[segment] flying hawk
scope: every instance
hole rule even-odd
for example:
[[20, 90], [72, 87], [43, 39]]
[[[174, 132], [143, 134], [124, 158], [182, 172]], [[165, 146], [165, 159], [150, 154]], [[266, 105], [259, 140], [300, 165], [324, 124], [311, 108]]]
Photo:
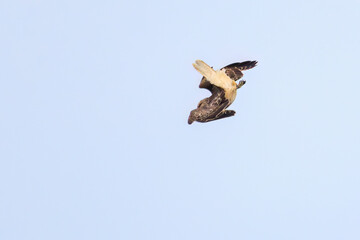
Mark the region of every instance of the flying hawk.
[[257, 61], [247, 61], [239, 63], [234, 63], [226, 66], [217, 71], [216, 71], [204, 62], [200, 60], [196, 60], [193, 64], [194, 67], [203, 77], [200, 83], [199, 87], [208, 89], [212, 94], [211, 96], [200, 101], [196, 109], [192, 110], [188, 119], [188, 124], [192, 124], [194, 121], [203, 122], [207, 122], [223, 118], [230, 117], [235, 115], [235, 111], [226, 109], [232, 104], [236, 97], [237, 90], [247, 82], [242, 79], [237, 85], [236, 83], [243, 75], [242, 71], [250, 69], [256, 66]]

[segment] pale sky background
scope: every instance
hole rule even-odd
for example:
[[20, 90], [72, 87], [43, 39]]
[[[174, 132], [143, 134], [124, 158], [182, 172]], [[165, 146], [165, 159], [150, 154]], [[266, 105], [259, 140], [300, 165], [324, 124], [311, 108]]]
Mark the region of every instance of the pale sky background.
[[[179, 1], [99, 1], [3, 0], [0, 6], [0, 240], [96, 240], [240, 240], [311, 240], [360, 239], [360, 66], [360, 1]], [[190, 64], [200, 58], [216, 69], [237, 61], [259, 60], [258, 67], [243, 73], [247, 84], [239, 90], [237, 99], [230, 108], [238, 112], [234, 117], [204, 124], [187, 125], [188, 114], [208, 92], [197, 87], [201, 77]]]

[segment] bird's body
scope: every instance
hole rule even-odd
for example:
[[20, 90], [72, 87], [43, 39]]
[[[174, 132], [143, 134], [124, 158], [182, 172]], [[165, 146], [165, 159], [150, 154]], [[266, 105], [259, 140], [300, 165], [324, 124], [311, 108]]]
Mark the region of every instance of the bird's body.
[[243, 75], [241, 71], [255, 67], [257, 61], [249, 61], [231, 64], [217, 71], [213, 69], [201, 60], [196, 60], [192, 66], [204, 76], [202, 79], [199, 87], [208, 89], [212, 94], [211, 96], [200, 101], [197, 108], [191, 111], [188, 121], [191, 125], [194, 121], [203, 122], [207, 122], [235, 115], [235, 111], [225, 109], [232, 104], [236, 97], [237, 89], [244, 85], [246, 81], [241, 81], [237, 85], [235, 81], [240, 79]]

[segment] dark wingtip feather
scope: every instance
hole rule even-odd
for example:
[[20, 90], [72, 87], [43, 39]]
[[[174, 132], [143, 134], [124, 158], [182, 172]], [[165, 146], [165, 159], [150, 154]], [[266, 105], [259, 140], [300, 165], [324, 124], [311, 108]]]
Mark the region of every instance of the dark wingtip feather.
[[247, 70], [252, 68], [255, 67], [258, 62], [256, 61], [243, 61], [245, 62], [241, 62], [233, 63], [224, 67], [225, 68], [237, 68], [242, 71], [243, 70]]

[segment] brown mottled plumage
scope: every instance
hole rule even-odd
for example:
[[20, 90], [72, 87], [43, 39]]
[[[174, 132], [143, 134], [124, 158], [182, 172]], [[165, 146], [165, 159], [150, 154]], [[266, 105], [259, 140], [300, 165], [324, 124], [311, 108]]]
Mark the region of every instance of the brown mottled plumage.
[[258, 61], [247, 61], [239, 63], [235, 63], [228, 65], [217, 71], [214, 70], [201, 60], [196, 60], [192, 66], [204, 76], [201, 81], [199, 87], [208, 89], [212, 94], [211, 96], [200, 101], [198, 105], [197, 109], [192, 110], [188, 119], [188, 123], [191, 124], [195, 121], [202, 122], [207, 122], [223, 118], [230, 117], [235, 115], [235, 111], [231, 110], [226, 110], [226, 108], [230, 106], [236, 97], [236, 90], [244, 85], [246, 81], [242, 80], [237, 85], [235, 81], [240, 79], [243, 75], [242, 71], [255, 67]]

